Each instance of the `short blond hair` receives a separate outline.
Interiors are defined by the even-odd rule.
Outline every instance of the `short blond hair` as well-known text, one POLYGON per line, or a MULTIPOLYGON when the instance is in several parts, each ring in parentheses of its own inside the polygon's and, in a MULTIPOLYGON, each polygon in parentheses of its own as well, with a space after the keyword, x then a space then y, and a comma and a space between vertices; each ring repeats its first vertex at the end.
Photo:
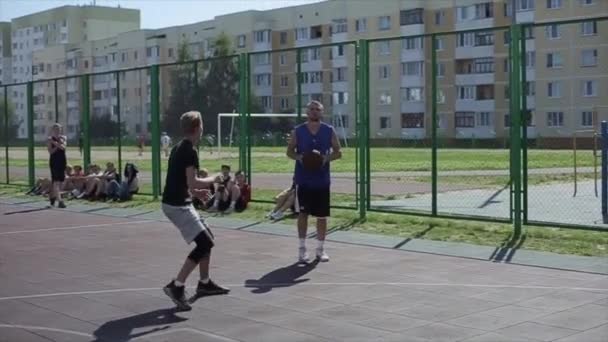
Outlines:
POLYGON ((201 113, 197 111, 190 111, 181 115, 180 119, 180 123, 183 133, 188 134, 194 133, 196 129, 200 126, 202 122, 201 113))

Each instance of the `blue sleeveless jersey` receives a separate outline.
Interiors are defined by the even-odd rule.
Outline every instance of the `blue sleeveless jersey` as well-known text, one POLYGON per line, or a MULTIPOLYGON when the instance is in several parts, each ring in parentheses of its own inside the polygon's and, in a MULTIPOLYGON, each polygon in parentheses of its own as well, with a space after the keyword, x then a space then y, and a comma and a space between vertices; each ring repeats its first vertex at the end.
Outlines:
MULTIPOLYGON (((296 141, 297 139, 296 153, 301 154, 317 150, 323 155, 331 154, 331 144, 333 129, 331 125, 321 122, 319 131, 314 135, 309 131, 305 123, 295 127, 296 141)), ((330 167, 328 163, 318 170, 314 171, 305 170, 301 162, 296 161, 295 166, 295 172, 294 179, 296 184, 313 188, 322 188, 330 185, 330 167)))

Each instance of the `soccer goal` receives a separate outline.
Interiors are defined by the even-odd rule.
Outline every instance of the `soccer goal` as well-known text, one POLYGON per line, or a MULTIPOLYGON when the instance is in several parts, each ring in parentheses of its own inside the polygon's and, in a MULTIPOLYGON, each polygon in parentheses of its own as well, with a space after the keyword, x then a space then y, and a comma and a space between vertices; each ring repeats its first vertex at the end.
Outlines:
MULTIPOLYGON (((233 146, 234 140, 234 128, 240 113, 218 113, 217 130, 218 134, 217 145, 217 151, 218 155, 221 155, 222 145, 222 124, 223 118, 230 118, 230 131, 227 145, 229 148, 233 146)), ((249 115, 252 118, 276 118, 278 117, 297 118, 299 114, 291 113, 253 113, 249 115)))

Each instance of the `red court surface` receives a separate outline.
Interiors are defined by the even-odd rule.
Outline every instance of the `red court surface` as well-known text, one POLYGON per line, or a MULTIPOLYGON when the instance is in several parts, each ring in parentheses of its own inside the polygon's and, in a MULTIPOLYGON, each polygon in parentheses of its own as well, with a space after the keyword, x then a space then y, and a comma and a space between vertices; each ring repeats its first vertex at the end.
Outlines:
MULTIPOLYGON (((104 216, 14 205, 0 205, 0 341, 384 341, 575 341, 579 342, 608 341, 608 276, 524 266, 331 242, 325 243, 332 261, 308 266, 296 265, 297 243, 296 238, 214 227, 217 245, 213 252, 211 277, 232 289, 229 295, 200 298, 190 312, 177 312, 161 288, 172 278, 193 246, 186 246, 176 228, 165 222, 104 216)), ((187 285, 194 286, 198 278, 195 271, 187 285)), ((312 249, 316 241, 310 240, 307 245, 312 249)))

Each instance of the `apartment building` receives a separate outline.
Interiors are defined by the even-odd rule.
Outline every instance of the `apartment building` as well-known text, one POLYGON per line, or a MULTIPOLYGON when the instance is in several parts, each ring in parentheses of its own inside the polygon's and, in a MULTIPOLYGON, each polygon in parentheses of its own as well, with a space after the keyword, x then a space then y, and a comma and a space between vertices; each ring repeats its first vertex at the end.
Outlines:
MULTIPOLYGON (((11 30, 11 48, 10 83, 17 83, 47 78, 51 75, 59 76, 64 67, 66 46, 113 36, 121 32, 136 30, 140 28, 140 20, 139 11, 130 9, 89 6, 65 6, 13 19, 10 24, 11 30), (56 63, 50 63, 51 59, 60 62, 56 63)), ((54 96, 54 87, 45 87, 37 86, 34 92, 37 99, 35 103, 36 119, 39 124, 35 124, 35 138, 43 138, 47 130, 42 123, 48 117, 49 107, 46 100, 50 96, 54 96)), ((21 138, 27 137, 26 117, 27 113, 26 86, 11 87, 17 119, 20 123, 17 135, 21 138)))
MULTIPOLYGON (((411 37, 416 35, 473 29, 488 29, 479 32, 440 35, 437 40, 438 105, 439 133, 442 137, 460 139, 494 139, 508 136, 509 117, 508 45, 511 38, 507 30, 497 28, 514 23, 539 23, 561 19, 577 19, 608 15, 608 0, 404 0, 384 1, 382 6, 363 1, 328 0, 324 2, 265 11, 249 11, 220 16, 208 21, 154 30, 132 30, 117 27, 118 32, 101 37, 92 30, 102 25, 85 26, 91 30, 67 35, 74 38, 57 50, 47 47, 33 52, 37 75, 75 75, 85 72, 99 72, 175 61, 180 42, 187 41, 192 59, 213 55, 213 39, 223 31, 233 38, 235 52, 251 52, 251 88, 266 112, 292 113, 313 98, 324 102, 327 115, 342 136, 352 137, 355 127, 355 49, 352 41, 374 38, 395 38, 370 44, 370 127, 371 138, 428 139, 431 131, 431 37, 411 37), (300 63, 301 81, 297 81, 298 59, 300 63), (328 43, 345 44, 328 47, 317 47, 328 43), (303 48, 299 56, 294 51, 284 49, 303 48), (297 100, 298 87, 303 97, 297 100)), ((570 137, 574 131, 593 129, 599 120, 608 119, 608 100, 602 96, 608 88, 608 63, 602 62, 608 54, 608 21, 591 21, 581 24, 526 28, 526 103, 532 114, 528 129, 529 137, 570 137)), ((149 77, 145 70, 91 77, 92 115, 116 115, 119 109, 129 134, 148 133, 150 118, 149 77), (120 83, 120 95, 116 89, 117 76, 120 83)), ((61 98, 69 131, 75 134, 79 115, 79 80, 65 81, 65 99, 61 98)), ((169 100, 168 67, 161 71, 161 108, 169 100)), ((13 39, 21 37, 16 29, 13 20, 13 39)), ((71 24, 83 21, 66 18, 71 24)), ((46 115, 41 115, 40 128, 46 115)))
POLYGON ((10 83, 9 77, 10 77, 11 50, 11 27, 9 22, 0 22, 0 85, 3 84, 10 83))

